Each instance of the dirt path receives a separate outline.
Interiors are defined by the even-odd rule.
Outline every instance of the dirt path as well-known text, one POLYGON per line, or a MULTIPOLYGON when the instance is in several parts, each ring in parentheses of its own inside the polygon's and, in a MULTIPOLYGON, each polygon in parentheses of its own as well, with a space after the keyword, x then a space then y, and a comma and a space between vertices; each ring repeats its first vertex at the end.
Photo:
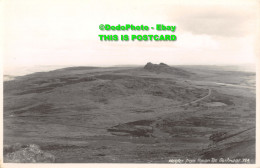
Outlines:
MULTIPOLYGON (((210 95, 211 97, 212 91, 209 87, 208 92, 209 93, 205 96, 200 98, 187 103, 173 106, 170 105, 161 107, 153 108, 154 110, 160 108, 164 108, 173 109, 171 108, 186 106, 191 104, 196 103, 205 99, 209 97, 210 95)), ((168 111, 167 113, 169 113, 168 111)))
POLYGON ((205 96, 196 100, 192 101, 191 102, 180 105, 179 105, 175 107, 185 106, 191 104, 196 103, 205 99, 211 95, 212 91, 209 87, 208 92, 209 93, 205 96))

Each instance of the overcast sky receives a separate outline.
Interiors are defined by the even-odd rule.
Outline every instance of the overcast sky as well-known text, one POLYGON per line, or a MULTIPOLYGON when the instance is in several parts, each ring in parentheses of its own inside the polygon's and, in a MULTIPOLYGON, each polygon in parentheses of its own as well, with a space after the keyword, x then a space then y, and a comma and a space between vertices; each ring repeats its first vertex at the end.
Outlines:
MULTIPOLYGON (((125 64, 123 65, 135 64, 140 65, 150 61, 156 63, 163 62, 173 65, 176 64, 230 64, 251 63, 255 62, 256 33, 259 19, 259 3, 255 0, 194 1, 154 0, 145 1, 133 0, 113 0, 109 1, 105 0, 7 0, 4 7, 5 29, 4 63, 5 67, 12 67, 42 65, 84 65, 88 66, 105 65, 103 66, 125 64), (177 41, 171 42, 131 42, 100 42, 98 34, 131 34, 131 31, 121 32, 104 32, 99 30, 99 24, 123 25, 128 24, 153 26, 160 24, 178 26, 174 34, 177 36, 177 41)), ((151 30, 147 32, 134 32, 134 34, 172 34, 172 32, 161 33, 155 30, 151 30)))

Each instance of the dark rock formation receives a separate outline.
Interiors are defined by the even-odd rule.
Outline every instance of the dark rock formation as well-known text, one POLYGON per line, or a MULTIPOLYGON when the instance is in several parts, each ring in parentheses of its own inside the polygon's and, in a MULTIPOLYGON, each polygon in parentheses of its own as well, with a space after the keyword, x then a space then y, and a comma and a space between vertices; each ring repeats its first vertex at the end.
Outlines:
POLYGON ((156 64, 154 64, 150 62, 148 63, 144 66, 144 69, 151 72, 160 73, 166 73, 176 75, 182 76, 186 76, 186 77, 191 75, 192 73, 186 71, 179 68, 172 67, 164 63, 156 64))

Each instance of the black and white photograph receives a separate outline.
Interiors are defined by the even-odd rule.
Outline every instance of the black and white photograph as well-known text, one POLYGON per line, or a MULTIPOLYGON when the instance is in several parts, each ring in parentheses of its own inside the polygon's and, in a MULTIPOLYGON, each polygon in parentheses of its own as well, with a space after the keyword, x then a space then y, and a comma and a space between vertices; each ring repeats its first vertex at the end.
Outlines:
POLYGON ((7 168, 12 165, 16 167, 34 166, 34 164, 41 164, 47 167, 54 164, 79 164, 83 167, 93 163, 97 166, 110 163, 123 165, 127 164, 140 165, 167 165, 171 167, 180 164, 184 166, 199 165, 233 165, 258 167, 257 150, 257 102, 257 73, 259 58, 260 0, 214 0, 210 1, 202 0, 142 0, 110 0, 2 0, 3 17, 2 74, 2 155, 0 167, 7 168))

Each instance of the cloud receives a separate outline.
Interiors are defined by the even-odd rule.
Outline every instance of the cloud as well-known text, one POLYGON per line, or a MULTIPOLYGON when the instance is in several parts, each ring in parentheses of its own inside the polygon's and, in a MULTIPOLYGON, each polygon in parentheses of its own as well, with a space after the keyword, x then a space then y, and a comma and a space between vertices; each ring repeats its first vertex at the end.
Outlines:
POLYGON ((179 10, 169 11, 168 15, 168 19, 172 21, 172 22, 176 22, 178 26, 178 30, 190 32, 194 34, 204 34, 214 36, 239 37, 248 35, 256 33, 256 25, 258 17, 257 13, 257 9, 251 6, 240 6, 236 5, 222 6, 218 5, 214 6, 201 6, 197 7, 191 6, 184 6, 179 10))
POLYGON ((6 1, 5 20, 5 51, 4 55, 5 59, 5 65, 16 67, 22 65, 29 66, 33 65, 66 64, 103 65, 126 64, 143 64, 147 62, 165 62, 171 64, 206 64, 211 62, 216 63, 236 63, 253 62, 254 55, 253 48, 254 27, 258 18, 255 13, 258 9, 247 2, 242 0, 230 0, 220 5, 219 0, 215 1, 197 0, 190 3, 192 0, 181 1, 177 0, 164 0, 141 1, 136 0, 130 1, 121 1, 113 0, 112 3, 105 0, 98 1, 66 0, 25 0, 11 0, 6 1), (99 30, 98 27, 100 23, 113 25, 122 24, 127 24, 155 26, 157 24, 172 25, 176 25, 177 29, 174 33, 177 37, 177 41, 171 42, 120 42, 100 42, 98 35, 103 33, 110 34, 168 34, 173 32, 164 32, 153 30, 146 32, 138 32, 134 31, 122 32, 111 31, 105 32, 99 30))

